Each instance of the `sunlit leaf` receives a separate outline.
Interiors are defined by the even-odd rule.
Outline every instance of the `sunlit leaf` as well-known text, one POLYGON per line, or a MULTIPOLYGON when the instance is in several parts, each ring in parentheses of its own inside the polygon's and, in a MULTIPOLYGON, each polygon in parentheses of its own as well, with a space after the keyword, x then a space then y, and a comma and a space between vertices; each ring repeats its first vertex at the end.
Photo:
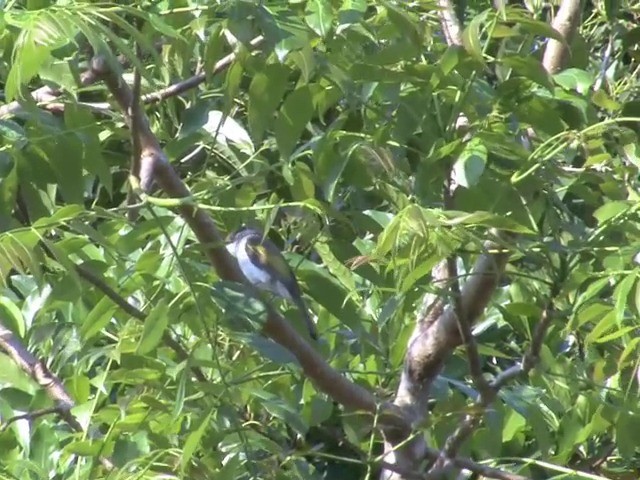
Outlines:
POLYGON ((485 168, 487 160, 487 150, 483 143, 478 139, 472 139, 464 148, 453 167, 453 177, 458 184, 468 188, 477 184, 485 168))

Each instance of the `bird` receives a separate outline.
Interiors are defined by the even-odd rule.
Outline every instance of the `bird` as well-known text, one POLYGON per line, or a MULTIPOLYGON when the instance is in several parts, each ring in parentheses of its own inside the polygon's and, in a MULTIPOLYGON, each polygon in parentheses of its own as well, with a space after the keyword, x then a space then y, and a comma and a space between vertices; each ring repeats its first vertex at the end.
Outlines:
POLYGON ((306 304, 303 299, 300 287, 292 270, 276 245, 264 236, 259 230, 244 225, 241 229, 231 235, 226 246, 227 251, 235 258, 242 273, 249 283, 260 289, 270 292, 295 304, 301 312, 303 316, 312 339, 317 340, 318 336, 316 327, 310 316, 306 304))

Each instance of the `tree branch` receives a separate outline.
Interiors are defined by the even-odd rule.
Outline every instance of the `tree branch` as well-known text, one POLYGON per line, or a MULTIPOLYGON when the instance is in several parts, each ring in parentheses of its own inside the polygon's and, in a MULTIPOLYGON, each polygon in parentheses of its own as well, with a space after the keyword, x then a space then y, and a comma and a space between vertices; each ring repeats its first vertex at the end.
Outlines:
MULTIPOLYGON (((206 80, 206 73, 200 73, 182 81, 160 90, 142 96, 142 104, 149 104, 155 103, 170 97, 178 95, 198 86, 206 80)), ((232 64, 237 56, 237 52, 229 54, 217 61, 213 68, 212 74, 220 72, 232 64)), ((252 48, 256 48, 263 43, 264 37, 260 35, 251 40, 248 45, 252 48)))
POLYGON ((47 415, 53 413, 60 415, 62 410, 58 407, 51 407, 48 408, 37 410, 9 418, 0 429, 0 433, 6 431, 10 426, 13 423, 20 420, 33 420, 39 417, 47 415))
MULTIPOLYGON (((54 101, 62 94, 62 90, 58 88, 47 86, 43 86, 31 92, 32 99, 37 103, 44 103, 54 101)), ((0 118, 19 113, 23 108, 20 101, 13 101, 0 107, 0 118)), ((82 73, 80 77, 80 82, 81 86, 89 86, 97 81, 96 73, 89 70, 82 73)))
POLYGON ((563 42, 553 39, 549 39, 544 53, 542 63, 544 68, 551 74, 556 73, 562 69, 566 63, 570 53, 569 48, 580 23, 580 10, 581 4, 580 0, 562 0, 560 7, 552 23, 552 27, 562 35, 565 41, 563 42))
MULTIPOLYGON (((349 381, 330 366, 319 353, 306 342, 287 321, 270 306, 266 305, 268 314, 262 331, 272 339, 289 350, 297 359, 304 372, 314 383, 318 389, 326 393, 349 410, 362 410, 374 414, 379 411, 378 402, 369 391, 349 381)), ((131 101, 132 91, 110 67, 103 57, 95 57, 91 67, 100 75, 125 114, 126 119, 130 125, 135 124, 140 136, 142 150, 140 180, 140 186, 143 191, 155 182, 170 198, 186 198, 190 196, 190 191, 176 173, 150 129, 145 116, 127 118, 127 107, 131 101)), ((242 278, 224 246, 223 238, 211 218, 203 211, 189 204, 182 204, 177 209, 204 248, 205 254, 221 278, 242 283, 242 278)), ((396 411, 385 410, 382 415, 382 423, 390 431, 402 431, 405 436, 411 425, 396 411)))
POLYGON ((438 5, 439 7, 438 14, 444 35, 448 45, 462 46, 462 28, 457 18, 453 4, 450 0, 438 0, 438 5))
MULTIPOLYGON (((146 105, 156 103, 170 97, 179 95, 203 83, 206 79, 206 73, 201 73, 154 92, 141 96, 141 103, 146 105)), ((61 89, 48 86, 44 86, 31 92, 32 99, 40 106, 49 110, 58 111, 64 111, 64 103, 56 101, 63 92, 61 89)), ((23 108, 20 101, 14 101, 0 107, 0 118, 18 114, 23 108)), ((98 113, 107 114, 112 112, 111 105, 107 102, 76 102, 98 113)), ((216 74, 228 67, 237 57, 237 51, 223 57, 215 63, 211 73, 216 74)), ((97 81, 95 72, 90 69, 81 75, 81 86, 89 86, 97 81)), ((264 37, 260 35, 251 40, 248 45, 252 48, 256 48, 264 42, 264 37)))
MULTIPOLYGON (((64 387, 60 379, 49 370, 44 363, 36 359, 22 344, 15 336, 13 332, 0 323, 0 349, 6 353, 18 367, 30 376, 40 387, 44 389, 47 395, 56 405, 55 410, 72 429, 77 432, 83 432, 84 430, 82 426, 71 412, 71 410, 75 405, 73 400, 64 387)), ((112 470, 114 466, 108 458, 100 456, 100 460, 103 466, 108 470, 112 470)))
MULTIPOLYGON (((400 408, 416 428, 422 424, 428 413, 427 407, 431 385, 441 369, 445 359, 462 341, 455 309, 450 305, 445 307, 442 299, 436 299, 431 308, 423 309, 417 321, 417 326, 409 342, 404 366, 394 404, 400 408)), ((463 312, 470 325, 476 320, 488 304, 509 257, 509 251, 495 241, 486 241, 484 247, 486 253, 480 255, 459 294, 459 309, 463 312)), ((423 436, 417 436, 411 439, 402 439, 402 447, 396 447, 401 443, 385 437, 385 461, 413 470, 420 468, 429 451, 423 436)), ((441 283, 445 282, 449 273, 446 261, 433 271, 436 282, 441 283)), ((393 472, 386 470, 381 475, 382 480, 397 480, 401 478, 393 472)), ((498 239, 507 238, 506 234, 497 233, 498 239)))

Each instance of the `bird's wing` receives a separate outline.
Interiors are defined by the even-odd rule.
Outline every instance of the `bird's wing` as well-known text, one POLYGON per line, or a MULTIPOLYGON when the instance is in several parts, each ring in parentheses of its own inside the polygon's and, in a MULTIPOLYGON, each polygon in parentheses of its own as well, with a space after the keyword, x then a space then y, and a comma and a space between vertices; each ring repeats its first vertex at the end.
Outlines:
POLYGON ((295 294, 300 295, 300 289, 294 274, 291 268, 277 247, 269 242, 265 241, 249 241, 247 244, 247 251, 248 255, 253 262, 269 270, 276 271, 281 278, 287 279, 286 286, 295 294))

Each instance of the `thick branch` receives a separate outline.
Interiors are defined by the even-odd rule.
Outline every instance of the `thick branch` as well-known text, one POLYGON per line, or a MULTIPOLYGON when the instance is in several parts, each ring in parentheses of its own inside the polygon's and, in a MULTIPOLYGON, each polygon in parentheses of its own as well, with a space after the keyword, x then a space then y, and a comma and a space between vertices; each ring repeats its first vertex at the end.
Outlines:
MULTIPOLYGON (((415 427, 419 427, 423 422, 428 412, 427 405, 431 385, 442 367, 444 360, 462 341, 456 310, 463 312, 470 326, 484 310, 492 295, 510 254, 496 242, 489 241, 484 244, 486 252, 479 257, 468 279, 460 291, 456 309, 451 306, 444 308, 441 298, 433 301, 432 307, 423 310, 414 334, 410 339, 403 372, 394 402, 412 422, 415 427)), ((428 455, 429 449, 421 435, 410 440, 406 440, 402 446, 398 447, 398 442, 385 438, 385 460, 408 469, 419 469, 428 455)), ((443 261, 434 274, 438 283, 450 281, 448 263, 443 261)), ((384 470, 381 475, 381 480, 396 480, 402 477, 389 470, 384 470)))
POLYGON ((455 12, 453 4, 451 0, 438 0, 438 5, 439 7, 438 14, 440 18, 440 22, 448 45, 462 46, 462 29, 455 12))
MULTIPOLYGON (((458 325, 454 309, 448 306, 437 321, 430 324, 428 329, 412 341, 409 347, 405 369, 411 381, 424 386, 425 382, 430 385, 445 359, 453 349, 460 345, 462 340, 459 334, 458 325)), ((484 245, 486 253, 480 256, 462 289, 460 295, 460 307, 469 321, 474 322, 483 312, 491 297, 508 260, 509 252, 496 242, 488 241, 484 245)))
POLYGON ((556 16, 552 23, 553 28, 559 32, 563 37, 566 42, 560 42, 554 39, 549 39, 544 54, 542 63, 545 69, 550 73, 556 73, 562 69, 566 63, 570 53, 569 47, 578 28, 580 21, 580 10, 581 4, 580 0, 562 0, 562 2, 556 16))

